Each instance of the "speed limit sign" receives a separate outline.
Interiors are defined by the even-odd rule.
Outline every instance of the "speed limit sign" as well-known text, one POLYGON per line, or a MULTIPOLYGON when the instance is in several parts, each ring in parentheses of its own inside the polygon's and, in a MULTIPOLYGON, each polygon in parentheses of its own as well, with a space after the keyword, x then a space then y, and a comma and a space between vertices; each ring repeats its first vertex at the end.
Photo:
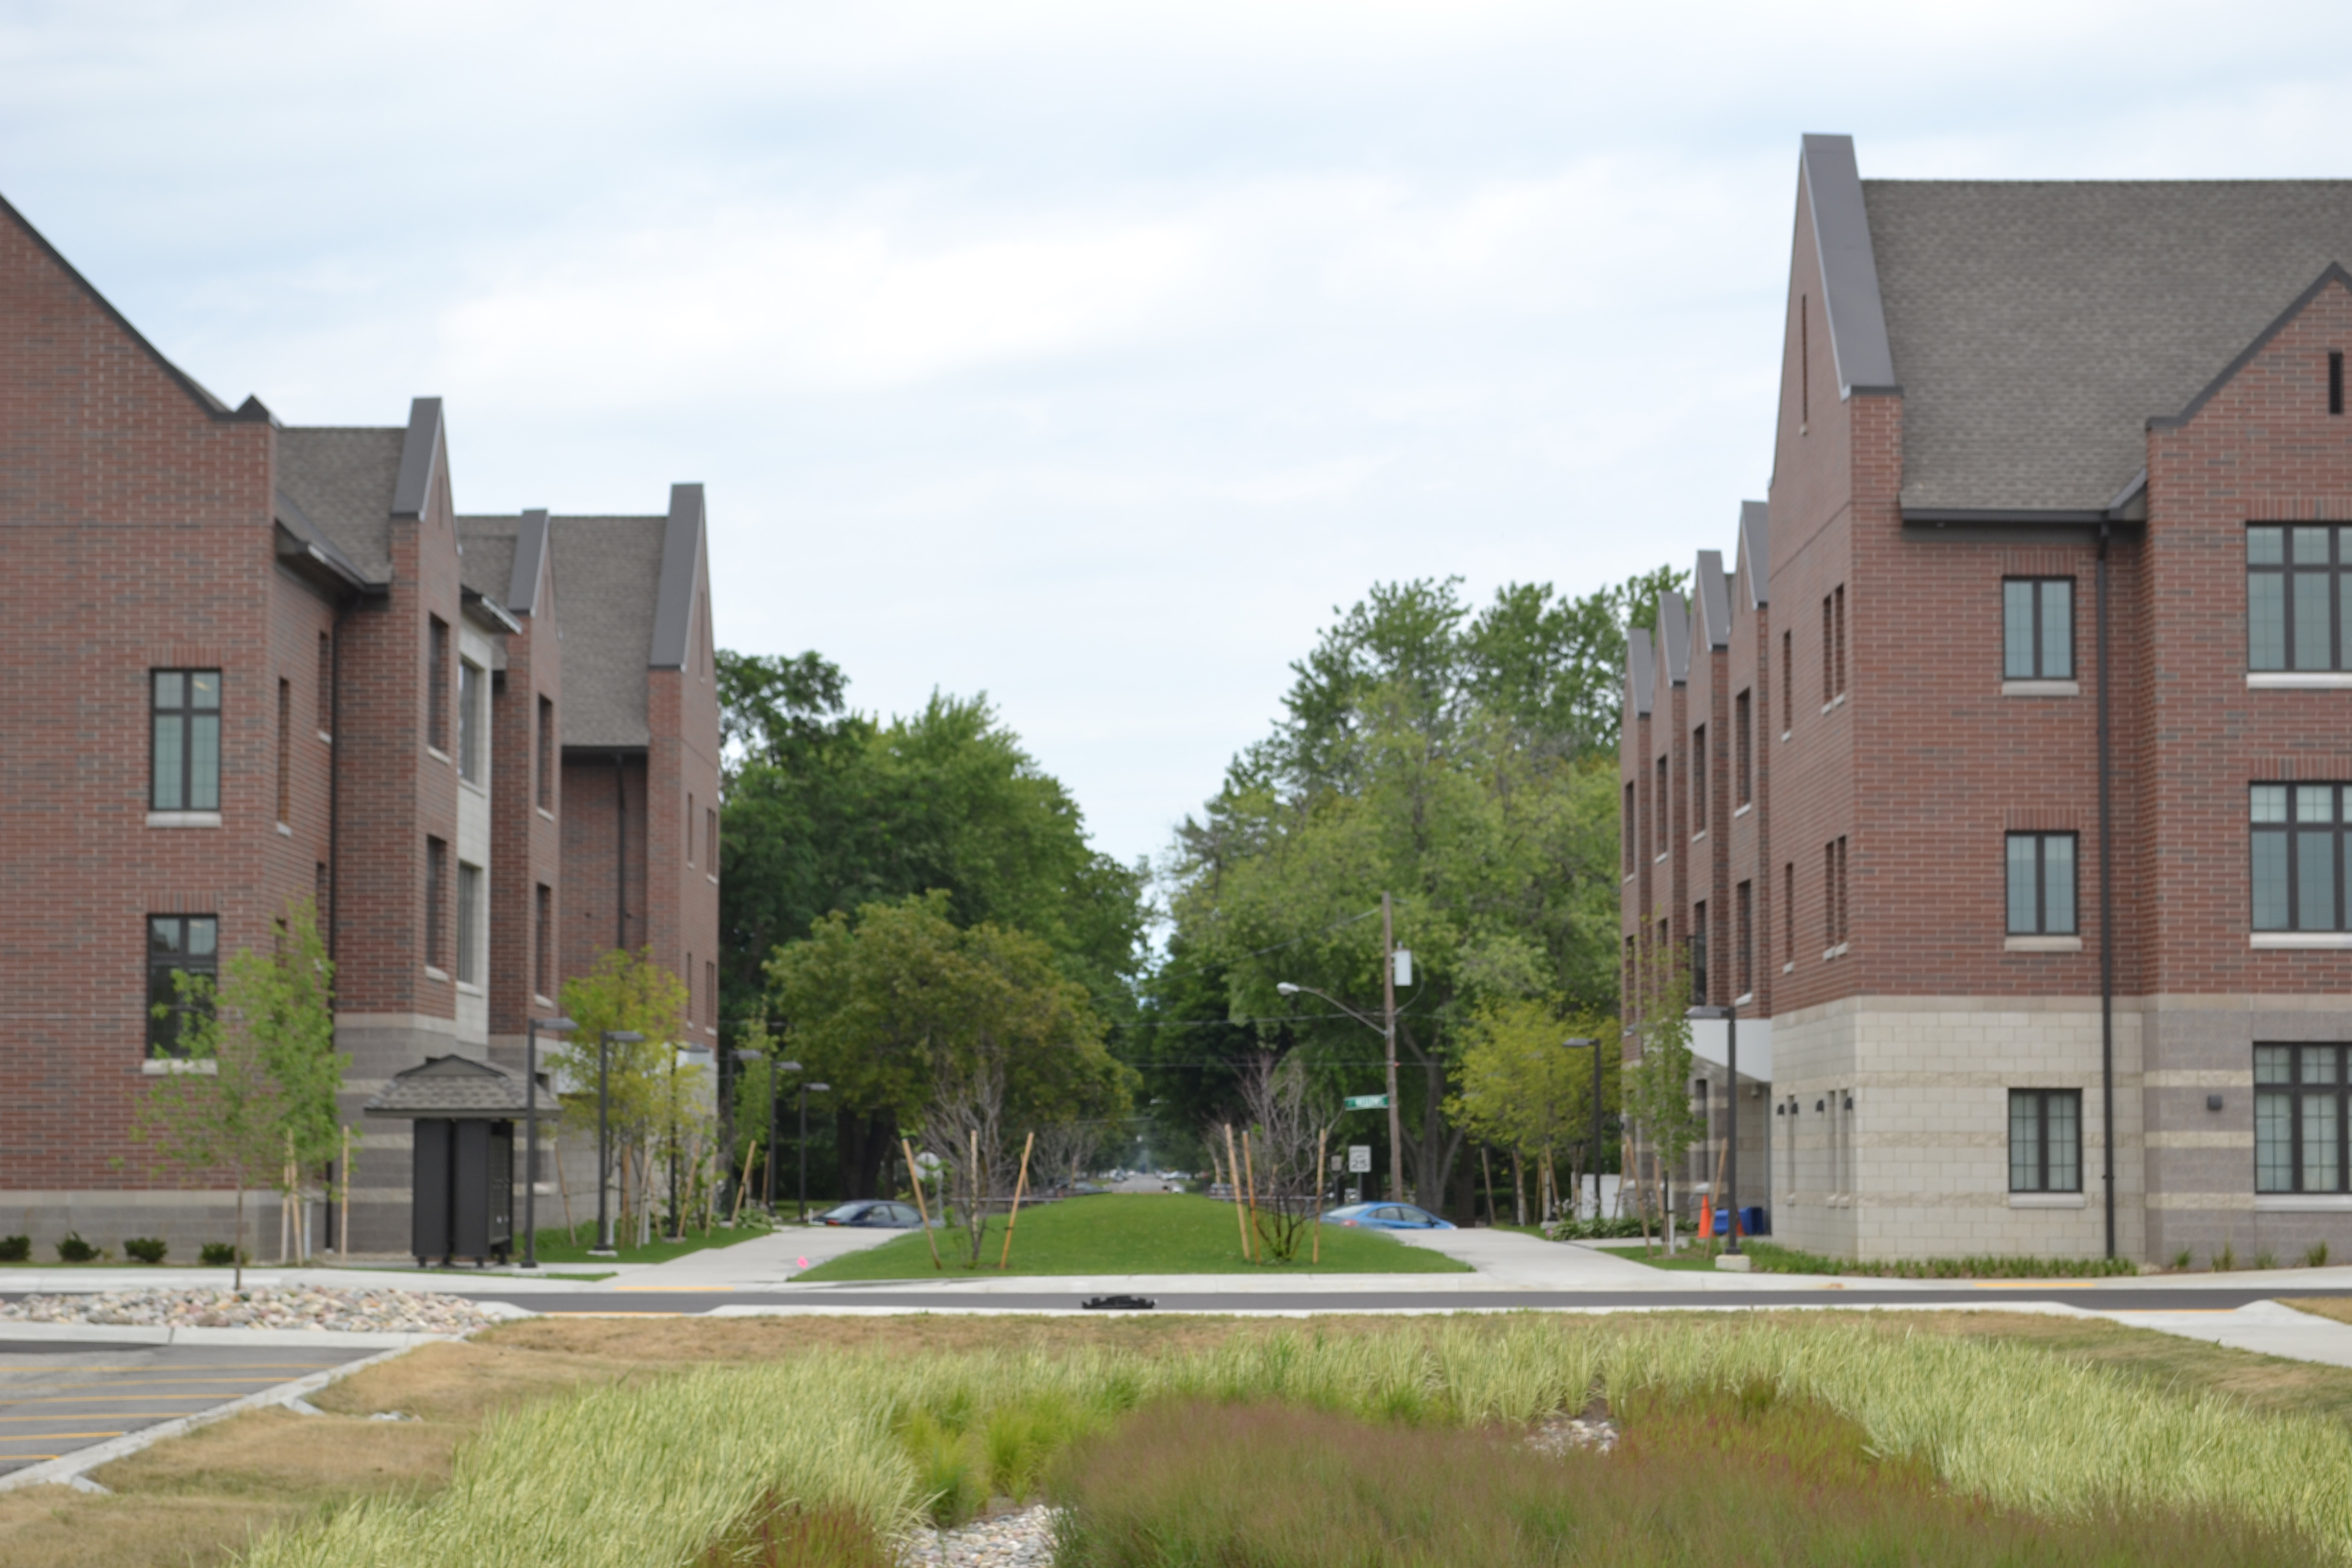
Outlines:
POLYGON ((1348 1151, 1348 1171, 1351 1173, 1369 1173, 1372 1168, 1371 1158, 1372 1151, 1370 1145, 1349 1145, 1348 1151))

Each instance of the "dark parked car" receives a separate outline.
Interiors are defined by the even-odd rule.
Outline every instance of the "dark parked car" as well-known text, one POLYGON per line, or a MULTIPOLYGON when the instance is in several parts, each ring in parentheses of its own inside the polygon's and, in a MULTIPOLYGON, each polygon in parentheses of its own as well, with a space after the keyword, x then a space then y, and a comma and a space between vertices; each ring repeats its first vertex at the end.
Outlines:
POLYGON ((921 1226, 921 1217, 914 1205, 889 1200, 864 1200, 845 1203, 816 1216, 818 1222, 828 1226, 894 1228, 917 1228, 921 1226))
POLYGON ((1320 1218, 1326 1223, 1368 1228, 1399 1229, 1456 1229, 1451 1222, 1415 1205, 1397 1203, 1367 1203, 1342 1206, 1325 1212, 1320 1218))

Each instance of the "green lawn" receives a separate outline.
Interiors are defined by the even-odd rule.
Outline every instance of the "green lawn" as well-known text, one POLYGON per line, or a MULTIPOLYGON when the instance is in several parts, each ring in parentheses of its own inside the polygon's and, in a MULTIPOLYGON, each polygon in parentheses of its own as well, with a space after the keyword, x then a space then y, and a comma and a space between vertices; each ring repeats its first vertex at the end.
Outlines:
MULTIPOLYGON (((1027 1275, 1240 1273, 1253 1268, 1242 1260, 1234 1205, 1192 1194, 1094 1195, 1023 1210, 1015 1231, 1009 1273, 1027 1275)), ((1312 1238, 1303 1238, 1297 1263, 1255 1266, 1285 1272, 1357 1273, 1469 1272, 1467 1266, 1442 1254, 1402 1244, 1380 1232, 1325 1226, 1319 1267, 1307 1263, 1312 1238)), ((860 1280, 931 1278, 937 1275, 922 1235, 913 1231, 872 1248, 838 1258, 797 1276, 804 1280, 860 1280)), ((968 1260, 969 1244, 961 1229, 935 1233, 949 1276, 969 1278, 973 1271, 955 1261, 959 1251, 968 1260)), ((984 1272, 993 1273, 1003 1243, 1001 1219, 989 1226, 984 1272)))
MULTIPOLYGON (((661 1237, 657 1224, 656 1240, 647 1247, 621 1247, 616 1258, 593 1258, 589 1250, 596 1238, 593 1220, 581 1222, 568 1231, 563 1227, 541 1227, 537 1234, 536 1258, 542 1265, 603 1264, 614 1261, 635 1264, 661 1263, 710 1247, 722 1247, 769 1234, 767 1229, 747 1225, 732 1228, 688 1226, 682 1240, 673 1241, 661 1237)), ((519 1258, 522 1248, 518 1237, 513 1254, 519 1258)))

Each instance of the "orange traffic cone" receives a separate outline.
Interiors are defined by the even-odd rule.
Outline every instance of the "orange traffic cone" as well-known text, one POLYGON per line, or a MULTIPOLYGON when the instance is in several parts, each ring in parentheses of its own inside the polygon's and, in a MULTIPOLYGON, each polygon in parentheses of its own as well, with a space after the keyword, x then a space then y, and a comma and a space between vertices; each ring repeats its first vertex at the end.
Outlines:
POLYGON ((1697 1231, 1698 1239, 1711 1239, 1715 1234, 1714 1215, 1716 1210, 1711 1194, 1703 1199, 1697 1231))

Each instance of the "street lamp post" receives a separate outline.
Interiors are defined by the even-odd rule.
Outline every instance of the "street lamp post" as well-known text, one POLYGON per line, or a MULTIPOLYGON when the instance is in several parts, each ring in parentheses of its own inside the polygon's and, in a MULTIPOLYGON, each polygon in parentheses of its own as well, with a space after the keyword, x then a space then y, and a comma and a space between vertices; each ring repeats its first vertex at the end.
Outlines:
POLYGON ((633 1044, 644 1042, 645 1035, 635 1031, 606 1030, 600 1033, 599 1048, 598 1111, 598 1160, 599 1174, 597 1245, 591 1255, 602 1257, 616 1256, 609 1203, 610 1184, 609 1117, 609 1053, 613 1043, 633 1044))
POLYGON ((1602 1058, 1600 1041, 1591 1038, 1575 1037, 1563 1042, 1566 1049, 1590 1047, 1593 1055, 1591 1167, 1594 1184, 1595 1221, 1601 1217, 1602 1187, 1601 1167, 1602 1145, 1602 1058))
MULTIPOLYGON (((1727 1023, 1727 1143, 1724 1163, 1727 1184, 1731 1195, 1729 1209, 1730 1233, 1725 1250, 1735 1257, 1740 1253, 1738 1194, 1738 1127, 1739 1090, 1737 1038, 1737 1007, 1719 1005, 1690 1006, 1687 1016, 1696 1020, 1721 1020, 1727 1023)), ((1706 1200, 1712 1205, 1715 1195, 1711 1191, 1706 1200)))
POLYGON ((566 1016, 549 1018, 531 1017, 527 1018, 525 1096, 526 1100, 525 1215, 523 1257, 520 1266, 524 1268, 536 1268, 535 1244, 536 1225, 535 1198, 539 1178, 537 1126, 538 1108, 537 1061, 537 1037, 541 1029, 552 1034, 567 1034, 578 1028, 576 1023, 566 1016))
POLYGON ((803 1079, 799 1083, 797 1150, 799 1160, 798 1224, 806 1225, 807 1156, 806 1099, 810 1092, 824 1093, 829 1090, 829 1085, 822 1082, 813 1083, 803 1079))
MULTIPOLYGON (((1391 1188, 1387 1196, 1389 1201, 1402 1200, 1401 1111, 1399 1104, 1393 983, 1394 956, 1391 952, 1384 963, 1385 1022, 1375 1020, 1317 987, 1278 981, 1276 994, 1286 996, 1304 993, 1326 1001, 1354 1019, 1383 1036, 1385 1046, 1386 1096, 1391 1134, 1391 1188)), ((1387 945, 1386 898, 1384 894, 1384 949, 1387 945)))

